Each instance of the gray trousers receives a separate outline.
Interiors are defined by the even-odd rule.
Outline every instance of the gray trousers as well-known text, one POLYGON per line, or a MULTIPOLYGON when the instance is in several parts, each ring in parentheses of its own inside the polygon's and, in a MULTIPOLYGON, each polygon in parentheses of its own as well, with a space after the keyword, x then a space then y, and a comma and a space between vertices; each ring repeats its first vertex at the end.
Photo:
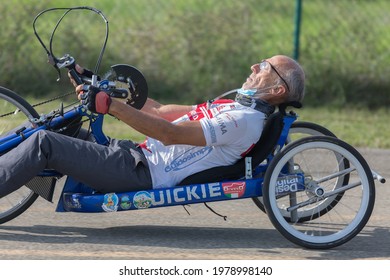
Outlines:
POLYGON ((79 181, 100 192, 120 192, 152 189, 152 182, 147 162, 141 149, 132 141, 111 139, 110 144, 106 146, 48 131, 39 131, 27 139, 15 148, 0 157, 0 198, 16 190, 25 184, 45 169, 53 169, 64 175, 68 175, 79 181))

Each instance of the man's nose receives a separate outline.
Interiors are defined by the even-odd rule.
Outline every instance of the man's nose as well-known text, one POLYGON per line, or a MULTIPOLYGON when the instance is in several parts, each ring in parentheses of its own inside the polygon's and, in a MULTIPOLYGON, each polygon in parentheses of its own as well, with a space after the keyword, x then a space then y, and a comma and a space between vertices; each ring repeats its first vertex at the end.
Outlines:
POLYGON ((252 72, 257 73, 258 73, 260 69, 259 68, 259 64, 255 64, 251 66, 251 68, 252 72))

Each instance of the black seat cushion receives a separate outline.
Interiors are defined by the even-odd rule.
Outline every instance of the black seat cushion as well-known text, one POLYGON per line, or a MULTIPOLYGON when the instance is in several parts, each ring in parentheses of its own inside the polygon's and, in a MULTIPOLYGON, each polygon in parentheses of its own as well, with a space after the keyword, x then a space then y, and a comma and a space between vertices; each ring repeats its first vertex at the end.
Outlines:
MULTIPOLYGON (((279 110, 278 112, 271 114, 265 123, 262 134, 259 140, 252 149, 245 157, 252 157, 252 168, 254 168, 260 164, 273 150, 279 138, 283 128, 283 120, 284 112, 279 110)), ((232 165, 215 167, 193 174, 183 180, 179 185, 186 185, 207 183, 223 181, 224 180, 236 180, 245 176, 245 158, 242 158, 232 165)))

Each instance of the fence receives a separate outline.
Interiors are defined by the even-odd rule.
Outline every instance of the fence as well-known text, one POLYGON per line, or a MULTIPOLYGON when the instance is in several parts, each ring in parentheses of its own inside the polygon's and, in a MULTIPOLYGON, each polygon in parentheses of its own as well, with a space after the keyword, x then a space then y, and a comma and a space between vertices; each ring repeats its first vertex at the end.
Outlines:
MULTIPOLYGON (((390 2, 386 0, 278 0, 274 1, 262 0, 154 0, 142 1, 136 0, 98 1, 86 0, 82 4, 93 6, 102 11, 107 16, 110 26, 110 37, 102 68, 103 73, 111 64, 126 63, 134 65, 144 73, 148 81, 151 95, 158 99, 182 102, 195 102, 215 96, 226 90, 239 87, 250 72, 249 66, 260 59, 280 53, 296 57, 303 66, 307 74, 307 92, 305 103, 313 105, 345 106, 350 104, 372 108, 390 105, 390 84, 389 77, 390 54, 388 46, 390 42, 390 2), (300 14, 300 30, 296 28, 300 14), (297 13, 301 4, 301 13, 297 13)), ((45 54, 34 37, 31 26, 34 16, 43 9, 56 6, 76 6, 79 1, 53 1, 16 1, 6 1, 0 5, 0 15, 2 19, 0 49, 0 84, 26 94, 40 95, 66 88, 67 79, 59 84, 55 83, 56 72, 45 64, 45 54)), ((93 68, 101 45, 104 26, 96 16, 75 13, 57 30, 54 45, 56 55, 70 52, 83 65, 93 68)), ((48 16, 46 20, 42 20, 38 26, 47 41, 56 17, 48 16)))

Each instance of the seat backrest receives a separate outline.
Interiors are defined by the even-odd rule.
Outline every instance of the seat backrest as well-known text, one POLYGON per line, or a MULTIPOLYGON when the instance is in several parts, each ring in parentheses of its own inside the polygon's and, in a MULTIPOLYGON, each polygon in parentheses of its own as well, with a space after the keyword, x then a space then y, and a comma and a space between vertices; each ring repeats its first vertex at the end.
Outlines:
MULTIPOLYGON (((254 168, 267 158, 268 155, 272 152, 275 147, 283 129, 283 121, 284 111, 279 111, 270 115, 266 121, 260 139, 246 156, 247 157, 252 157, 252 168, 254 168)), ((245 176, 245 158, 240 158, 235 164, 227 166, 219 166, 196 173, 184 179, 179 185, 203 184, 204 183, 217 182, 225 180, 234 180, 239 179, 245 176)))

